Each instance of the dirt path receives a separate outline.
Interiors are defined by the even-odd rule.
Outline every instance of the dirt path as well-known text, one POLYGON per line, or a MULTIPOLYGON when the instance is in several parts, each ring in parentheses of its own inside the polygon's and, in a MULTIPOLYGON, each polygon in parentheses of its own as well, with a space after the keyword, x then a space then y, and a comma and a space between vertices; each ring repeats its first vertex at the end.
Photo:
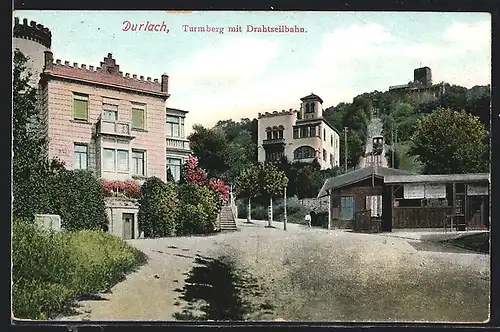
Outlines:
POLYGON ((289 225, 288 230, 263 228, 263 222, 252 225, 240 225, 240 231, 207 237, 178 238, 151 240, 135 240, 131 242, 151 257, 148 264, 114 287, 111 294, 103 295, 109 300, 85 301, 83 310, 91 311, 85 315, 69 319, 114 320, 161 320, 188 319, 265 320, 364 321, 485 321, 488 317, 489 289, 489 256, 464 252, 448 252, 436 245, 419 246, 420 242, 388 237, 304 228, 296 225, 289 225))

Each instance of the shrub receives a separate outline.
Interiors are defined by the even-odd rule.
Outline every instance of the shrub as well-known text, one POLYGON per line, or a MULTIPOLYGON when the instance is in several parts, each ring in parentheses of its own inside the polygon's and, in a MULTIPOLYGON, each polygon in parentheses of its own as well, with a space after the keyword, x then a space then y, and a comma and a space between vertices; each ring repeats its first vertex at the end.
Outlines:
POLYGON ((109 224, 105 210, 104 193, 100 183, 90 172, 81 170, 60 170, 48 180, 51 191, 51 209, 45 213, 60 214, 62 221, 62 227, 67 230, 98 229, 103 229, 109 224))
POLYGON ((43 230, 34 225, 16 221, 13 225, 12 251, 13 269, 12 273, 13 285, 12 291, 13 307, 13 313, 16 318, 30 319, 47 319, 66 312, 72 305, 77 296, 83 293, 96 293, 109 289, 127 273, 146 261, 146 256, 120 239, 102 231, 86 231, 55 233, 43 230))
POLYGON ((178 222, 176 230, 176 235, 201 234, 207 234, 213 232, 215 229, 217 217, 219 210, 218 198, 216 194, 206 187, 204 186, 192 183, 186 183, 178 186, 178 195, 181 205, 178 222))
POLYGON ((73 285, 76 292, 80 294, 85 293, 91 293, 108 291, 112 285, 118 282, 125 276, 125 272, 132 270, 137 264, 145 262, 145 255, 117 237, 102 231, 82 231, 74 233, 68 233, 66 237, 71 246, 70 255, 73 261, 79 261, 72 272, 73 285))
POLYGON ((162 237, 174 235, 175 225, 178 218, 179 210, 179 203, 175 188, 175 184, 171 183, 166 184, 160 179, 156 177, 151 177, 141 186, 139 202, 140 206, 138 216, 138 221, 139 229, 144 232, 145 237, 162 237))

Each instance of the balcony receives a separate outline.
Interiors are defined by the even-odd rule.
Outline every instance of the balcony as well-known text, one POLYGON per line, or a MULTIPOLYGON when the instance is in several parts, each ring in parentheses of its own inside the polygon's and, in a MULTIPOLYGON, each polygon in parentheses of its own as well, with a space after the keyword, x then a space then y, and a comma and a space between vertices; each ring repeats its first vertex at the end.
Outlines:
POLYGON ((189 141, 184 139, 183 139, 166 138, 166 145, 167 149, 187 152, 190 151, 189 141))
POLYGON ((263 140, 262 145, 263 146, 280 145, 285 145, 285 139, 283 138, 274 138, 272 139, 267 139, 263 140))
POLYGON ((100 119, 96 125, 96 131, 97 135, 109 135, 126 137, 131 138, 135 138, 131 134, 130 128, 130 124, 126 122, 118 121, 112 121, 104 120, 100 119))

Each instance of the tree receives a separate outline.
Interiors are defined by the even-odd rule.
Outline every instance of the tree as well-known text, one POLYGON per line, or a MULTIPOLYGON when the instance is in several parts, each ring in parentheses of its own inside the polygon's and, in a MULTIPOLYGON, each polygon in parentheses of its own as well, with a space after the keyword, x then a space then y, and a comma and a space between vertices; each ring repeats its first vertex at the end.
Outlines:
POLYGON ((46 139, 36 131, 41 121, 37 107, 37 91, 28 84, 31 74, 26 68, 27 59, 17 48, 14 53, 13 80, 13 159, 12 163, 13 181, 13 217, 22 219, 33 220, 36 213, 49 213, 50 205, 49 190, 47 186, 47 180, 54 170, 61 168, 59 164, 52 168, 46 154, 46 139))
POLYGON ((208 129, 200 125, 193 125, 193 132, 188 136, 192 153, 197 156, 200 167, 204 168, 207 172, 209 177, 224 177, 225 173, 231 168, 228 161, 229 144, 223 132, 220 128, 208 129))
POLYGON ((259 194, 260 190, 259 181, 259 167, 254 165, 246 168, 240 173, 236 179, 235 184, 235 188, 236 196, 246 198, 248 199, 247 222, 250 223, 251 221, 251 199, 259 194))
POLYGON ((416 157, 424 166, 423 172, 429 174, 437 174, 477 172, 482 172, 487 171, 489 161, 485 158, 487 149, 485 142, 485 138, 487 134, 484 125, 480 122, 479 118, 468 114, 463 111, 457 112, 447 108, 440 108, 434 112, 420 119, 417 124, 415 133, 412 137, 412 144, 408 153, 416 157))
POLYGON ((288 184, 288 179, 283 171, 280 171, 275 165, 267 163, 268 164, 262 164, 259 166, 260 170, 259 175, 259 181, 262 193, 269 199, 268 218, 268 227, 272 227, 272 216, 273 218, 272 209, 272 200, 274 196, 282 194, 284 190, 288 184))

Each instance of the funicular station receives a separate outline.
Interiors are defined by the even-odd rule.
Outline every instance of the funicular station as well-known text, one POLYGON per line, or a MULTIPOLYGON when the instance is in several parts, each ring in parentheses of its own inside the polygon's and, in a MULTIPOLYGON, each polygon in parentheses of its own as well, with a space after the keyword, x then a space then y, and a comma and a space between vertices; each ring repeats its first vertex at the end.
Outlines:
POLYGON ((419 175, 402 170, 375 165, 360 169, 326 180, 317 197, 330 196, 328 220, 340 220, 350 223, 352 229, 357 232, 390 232, 394 229, 467 230, 480 230, 489 228, 490 190, 490 173, 467 174, 419 175))

